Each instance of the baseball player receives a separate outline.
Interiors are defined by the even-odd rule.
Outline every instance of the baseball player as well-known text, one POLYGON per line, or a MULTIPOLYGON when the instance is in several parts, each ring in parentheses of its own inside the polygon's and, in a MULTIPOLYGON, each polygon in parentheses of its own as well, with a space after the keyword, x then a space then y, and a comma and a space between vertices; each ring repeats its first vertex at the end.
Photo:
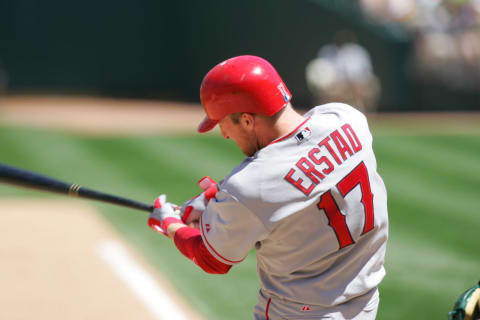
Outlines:
POLYGON ((209 131, 218 124, 224 138, 233 140, 247 157, 218 185, 207 179, 200 180, 200 185, 206 191, 186 202, 179 211, 162 196, 157 199, 149 219, 150 226, 172 238, 180 251, 205 271, 211 273, 227 273, 231 267, 241 262, 251 249, 255 249, 261 286, 253 319, 375 319, 379 300, 378 285, 385 275, 384 260, 388 232, 387 199, 385 186, 376 169, 376 161, 372 148, 372 138, 365 115, 347 104, 333 103, 317 106, 303 116, 296 112, 290 103, 292 95, 272 65, 264 59, 254 56, 238 56, 222 62, 209 71, 202 81, 200 95, 206 116, 198 128, 199 133, 209 131), (187 226, 196 221, 199 227, 187 226))

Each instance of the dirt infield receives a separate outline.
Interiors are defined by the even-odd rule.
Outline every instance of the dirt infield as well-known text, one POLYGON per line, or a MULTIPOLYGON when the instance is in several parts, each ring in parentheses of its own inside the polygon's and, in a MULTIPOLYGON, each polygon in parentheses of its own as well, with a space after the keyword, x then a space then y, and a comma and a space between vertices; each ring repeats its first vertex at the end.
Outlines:
POLYGON ((387 113, 371 114, 367 115, 373 134, 378 135, 469 135, 480 135, 480 112, 464 112, 460 113, 452 112, 445 112, 443 113, 387 113))
POLYGON ((155 273, 90 206, 66 200, 25 199, 0 199, 0 206, 0 281, 2 285, 0 292, 0 319, 177 319, 173 315, 169 317, 167 310, 163 310, 165 317, 159 317, 148 309, 143 301, 124 283, 104 260, 100 253, 105 243, 116 243, 124 247, 133 260, 153 277, 153 281, 160 285, 175 302, 186 316, 182 319, 198 319, 172 288, 155 273))
MULTIPOLYGON (((0 124, 7 125, 46 128, 86 134, 105 135, 117 135, 150 134, 170 132, 195 132, 198 124, 204 117, 203 109, 200 104, 159 101, 79 97, 45 96, 10 96, 0 100, 0 124)), ((480 134, 480 112, 459 113, 447 112, 445 113, 380 113, 367 115, 374 134, 426 135, 433 134, 480 134)))
POLYGON ((76 97, 14 96, 5 98, 0 101, 0 124, 18 126, 37 127, 63 130, 85 134, 92 134, 99 135, 104 134, 125 135, 158 133, 176 131, 183 131, 194 132, 198 124, 204 117, 203 109, 200 105, 174 102, 164 102, 140 100, 76 97))

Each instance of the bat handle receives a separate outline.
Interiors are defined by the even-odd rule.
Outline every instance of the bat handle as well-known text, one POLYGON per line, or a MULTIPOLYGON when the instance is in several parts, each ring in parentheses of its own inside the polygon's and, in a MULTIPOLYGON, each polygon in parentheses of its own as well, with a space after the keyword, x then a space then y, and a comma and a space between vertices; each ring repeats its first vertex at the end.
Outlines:
POLYGON ((147 204, 133 200, 118 196, 113 195, 83 187, 73 183, 69 189, 69 195, 78 197, 85 198, 102 201, 108 203, 119 205, 149 212, 153 212, 153 205, 147 204))

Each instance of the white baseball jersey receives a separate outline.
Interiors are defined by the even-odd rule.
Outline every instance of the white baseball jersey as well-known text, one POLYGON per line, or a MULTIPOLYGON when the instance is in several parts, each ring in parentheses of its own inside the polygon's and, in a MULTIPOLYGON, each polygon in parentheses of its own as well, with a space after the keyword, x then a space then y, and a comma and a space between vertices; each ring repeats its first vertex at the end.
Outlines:
POLYGON ((211 200, 202 216, 200 226, 203 241, 212 255, 226 264, 235 264, 241 262, 252 248, 256 249, 259 276, 263 294, 286 301, 328 308, 374 291, 385 275, 384 258, 388 233, 387 198, 385 186, 376 169, 376 161, 372 148, 372 137, 365 117, 362 113, 346 104, 331 103, 316 107, 305 115, 305 121, 293 132, 274 141, 251 157, 246 158, 222 183, 215 199, 211 200))

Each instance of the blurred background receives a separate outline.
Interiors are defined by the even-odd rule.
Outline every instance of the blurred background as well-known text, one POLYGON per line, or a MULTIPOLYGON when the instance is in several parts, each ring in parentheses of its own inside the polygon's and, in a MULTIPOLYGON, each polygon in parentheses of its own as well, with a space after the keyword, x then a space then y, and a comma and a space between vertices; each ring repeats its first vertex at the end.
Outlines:
MULTIPOLYGON (((171 202, 180 204, 199 192, 196 182, 206 174, 219 181, 244 158, 231 141, 224 141, 217 131, 206 135, 197 135, 195 129, 203 114, 199 101, 199 85, 205 73, 219 62, 236 55, 249 54, 261 56, 272 62, 293 94, 293 105, 303 111, 317 104, 334 101, 347 102, 366 112, 372 130, 379 171, 386 183, 389 198, 390 236, 386 260, 387 275, 381 286, 381 300, 378 319, 444 319, 460 294, 480 279, 480 262, 478 246, 480 168, 480 0, 327 0, 161 1, 155 0, 117 1, 0 0, 0 161, 54 177, 149 203, 160 193, 167 193, 171 202), (43 118, 40 127, 32 118, 43 118)), ((258 289, 255 251, 225 276, 210 276, 180 255, 169 241, 148 229, 145 215, 120 207, 90 203, 113 226, 172 284, 205 319, 250 319, 258 289)), ((0 185, 0 200, 17 198, 20 204, 29 197, 56 198, 52 195, 0 185)), ((30 239, 20 226, 13 233, 30 239)), ((22 304, 29 292, 15 298, 22 304)), ((66 318, 61 310, 53 309, 60 319, 66 318)), ((0 260, 0 268, 15 257, 0 260)), ((2 300, 0 295, 0 318, 13 318, 2 315, 2 300)), ((9 244, 4 235, 0 233, 0 242, 9 244)))
POLYGON ((294 94, 294 105, 304 109, 319 101, 344 99, 377 111, 401 111, 478 110, 480 98, 480 0, 351 0, 221 1, 217 0, 203 1, 84 1, 80 2, 20 0, 1 0, 0 5, 0 82, 4 93, 69 93, 123 97, 171 99, 197 102, 199 85, 203 76, 212 66, 229 57, 242 54, 252 54, 264 57, 274 64, 294 94))

